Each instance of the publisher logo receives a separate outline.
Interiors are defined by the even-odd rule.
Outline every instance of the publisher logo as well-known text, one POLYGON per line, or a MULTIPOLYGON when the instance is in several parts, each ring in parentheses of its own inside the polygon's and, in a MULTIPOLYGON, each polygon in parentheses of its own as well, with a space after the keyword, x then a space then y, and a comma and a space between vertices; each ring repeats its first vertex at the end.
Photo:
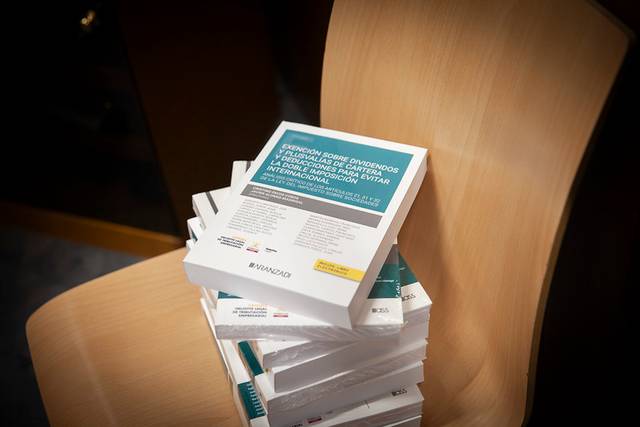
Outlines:
POLYGON ((266 265, 253 262, 249 262, 249 268, 255 269, 259 271, 265 272, 282 277, 287 279, 291 277, 291 273, 277 268, 271 267, 266 265))

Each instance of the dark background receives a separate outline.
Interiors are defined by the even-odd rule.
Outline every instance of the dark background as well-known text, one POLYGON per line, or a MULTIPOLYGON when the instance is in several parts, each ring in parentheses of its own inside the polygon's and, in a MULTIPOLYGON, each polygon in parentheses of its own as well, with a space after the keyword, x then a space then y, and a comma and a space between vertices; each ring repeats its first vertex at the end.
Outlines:
MULTIPOLYGON (((183 1, 176 4, 138 0, 126 2, 100 1, 55 2, 24 11, 11 40, 11 59, 7 61, 5 129, 2 150, 0 201, 78 215, 184 237, 184 220, 191 215, 190 194, 229 184, 230 160, 253 158, 281 119, 319 124, 319 101, 324 41, 332 2, 265 1, 213 2, 183 1), (86 26, 79 21, 93 10, 96 17, 86 26)), ((638 52, 632 45, 586 159, 575 190, 574 202, 551 286, 543 327, 536 379, 536 393, 529 425, 623 424, 633 419, 637 328, 631 313, 636 302, 634 285, 640 284, 640 199, 638 189, 638 52)), ((59 241, 0 223, 3 331, 2 374, 4 388, 0 414, 10 425, 46 425, 24 337, 24 320, 43 302, 73 285, 138 260, 129 256, 59 241)), ((640 18, 635 1, 603 0, 599 3, 637 34, 640 18)))

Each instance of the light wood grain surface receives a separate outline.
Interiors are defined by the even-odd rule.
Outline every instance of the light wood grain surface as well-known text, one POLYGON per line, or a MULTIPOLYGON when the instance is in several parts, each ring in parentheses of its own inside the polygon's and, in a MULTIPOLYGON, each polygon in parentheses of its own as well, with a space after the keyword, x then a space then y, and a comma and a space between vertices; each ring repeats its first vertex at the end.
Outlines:
POLYGON ((621 30, 587 2, 567 0, 495 1, 369 1, 337 0, 334 5, 326 47, 322 87, 321 120, 322 126, 430 148, 429 172, 399 239, 402 251, 434 301, 423 389, 425 397, 423 425, 520 425, 531 402, 539 330, 548 285, 568 210, 571 188, 588 142, 627 48, 627 38, 621 30))
MULTIPOLYGON (((588 3, 576 1, 349 1, 336 1, 328 34, 323 75, 321 115, 323 126, 431 148, 428 176, 401 234, 401 249, 434 300, 424 386, 426 426, 520 425, 532 395, 538 327, 576 172, 628 44, 624 34, 588 3)), ((50 422, 54 425, 239 425, 222 367, 198 303, 197 290, 185 282, 179 250, 114 273, 71 290, 46 304, 32 316, 26 328, 37 377, 50 422)))
POLYGON ((63 425, 84 426, 114 425, 131 426, 153 425, 240 426, 223 367, 199 304, 199 290, 187 282, 182 267, 185 250, 177 250, 105 276, 68 291, 49 302, 32 315, 27 325, 27 335, 38 382, 50 423, 55 426, 63 425))

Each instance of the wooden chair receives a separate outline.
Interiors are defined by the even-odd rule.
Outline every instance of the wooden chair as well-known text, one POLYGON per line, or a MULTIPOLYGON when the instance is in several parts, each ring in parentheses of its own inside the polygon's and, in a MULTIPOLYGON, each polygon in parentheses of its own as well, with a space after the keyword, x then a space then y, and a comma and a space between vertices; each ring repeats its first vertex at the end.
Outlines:
MULTIPOLYGON (((547 291, 571 202, 572 186, 594 128, 628 46, 627 36, 591 3, 580 1, 348 1, 335 1, 327 39, 322 84, 321 120, 323 126, 431 148, 428 175, 400 236, 401 249, 434 301, 424 390, 424 425, 518 425, 524 422, 533 395, 538 339, 547 291)), ((186 282, 181 263, 184 251, 178 250, 89 282, 55 298, 32 315, 26 327, 39 386, 52 425, 153 424, 232 426, 239 424, 212 339, 199 308, 197 289, 186 282)))

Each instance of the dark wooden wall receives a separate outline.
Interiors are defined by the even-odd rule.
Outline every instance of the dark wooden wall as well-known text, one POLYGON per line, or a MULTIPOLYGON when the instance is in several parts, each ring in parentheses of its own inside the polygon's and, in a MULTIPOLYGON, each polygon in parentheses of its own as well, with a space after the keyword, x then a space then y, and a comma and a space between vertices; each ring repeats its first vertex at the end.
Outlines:
POLYGON ((131 66, 148 126, 180 230, 185 230, 185 220, 193 215, 190 197, 194 193, 228 185, 232 160, 253 158, 277 124, 280 112, 275 86, 276 75, 264 13, 260 2, 204 2, 187 0, 177 3, 137 0, 121 3, 120 19, 131 66))

